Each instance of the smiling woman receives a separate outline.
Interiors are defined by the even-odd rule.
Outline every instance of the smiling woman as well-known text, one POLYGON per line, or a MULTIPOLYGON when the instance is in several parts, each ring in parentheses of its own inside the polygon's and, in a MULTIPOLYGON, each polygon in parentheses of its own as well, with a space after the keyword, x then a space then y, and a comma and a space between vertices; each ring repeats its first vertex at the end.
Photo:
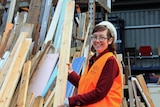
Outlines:
POLYGON ((120 107, 122 99, 122 73, 119 66, 118 62, 114 54, 116 50, 115 46, 115 42, 117 37, 117 33, 115 28, 111 23, 107 21, 104 21, 95 26, 93 30, 91 40, 92 40, 92 44, 95 50, 95 54, 90 58, 85 70, 82 76, 77 75, 75 71, 73 71, 71 64, 68 64, 68 80, 78 88, 78 92, 77 95, 66 98, 64 102, 64 105, 71 107, 79 106, 88 107, 120 107))
POLYGON ((117 33, 115 28, 112 23, 111 23, 107 21, 104 21, 102 22, 98 24, 97 24, 92 33, 93 34, 92 39, 92 44, 94 48, 96 51, 97 57, 98 55, 98 54, 102 52, 106 49, 108 48, 110 51, 114 53, 116 50, 115 42, 116 42, 117 37, 117 33), (97 39, 98 37, 98 41, 97 39))

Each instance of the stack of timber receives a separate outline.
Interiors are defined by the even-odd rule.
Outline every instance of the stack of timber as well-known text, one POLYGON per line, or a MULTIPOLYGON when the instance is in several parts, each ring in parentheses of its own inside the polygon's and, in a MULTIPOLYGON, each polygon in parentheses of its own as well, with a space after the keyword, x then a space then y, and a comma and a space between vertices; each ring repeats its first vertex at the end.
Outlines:
MULTIPOLYGON (((146 83, 144 78, 142 74, 136 75, 132 75, 131 69, 130 66, 130 61, 129 57, 128 58, 128 64, 126 67, 122 61, 122 63, 124 71, 125 76, 124 79, 125 79, 124 82, 124 90, 127 90, 125 94, 127 96, 124 96, 121 107, 154 107, 157 105, 154 105, 153 101, 149 92, 149 90, 146 83)), ((128 51, 127 54, 129 56, 129 53, 128 51)))
MULTIPOLYGON (((78 73, 80 73, 87 61, 89 53, 89 44, 87 43, 88 39, 90 25, 86 17, 76 17, 77 20, 75 20, 75 1, 71 0, 61 0, 57 1, 56 6, 52 0, 14 0, 6 1, 2 0, 0 3, 3 5, 0 12, 2 21, 0 24, 0 107, 56 107, 62 104, 66 96, 72 95, 74 88, 71 84, 68 86, 67 79, 67 63, 72 62, 74 70, 78 73), (84 23, 78 23, 76 22, 83 19, 84 23), (27 2, 29 4, 22 6, 22 1, 23 3, 27 2), (77 40, 79 44, 75 44, 77 40), (82 30, 83 34, 80 34, 82 30), (81 38, 81 40, 78 39, 76 38, 81 38)), ((86 13, 80 13, 80 15, 88 15, 87 11, 86 13)))

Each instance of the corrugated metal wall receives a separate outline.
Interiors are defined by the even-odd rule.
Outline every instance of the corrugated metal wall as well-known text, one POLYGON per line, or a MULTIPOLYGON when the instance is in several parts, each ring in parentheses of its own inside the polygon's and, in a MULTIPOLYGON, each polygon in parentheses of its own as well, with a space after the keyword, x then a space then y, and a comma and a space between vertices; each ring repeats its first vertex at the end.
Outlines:
POLYGON ((139 46, 144 45, 148 45, 152 46, 154 55, 155 54, 159 54, 158 53, 157 49, 159 45, 160 47, 160 9, 156 9, 158 10, 143 10, 125 11, 113 12, 107 16, 112 17, 118 16, 119 18, 124 20, 125 28, 125 47, 136 47, 137 51, 139 48, 139 46))
MULTIPOLYGON (((118 16, 119 18, 124 20, 125 28, 125 47, 136 47, 137 52, 138 54, 139 47, 143 45, 150 45, 152 48, 154 56, 158 54, 158 46, 160 46, 160 9, 149 9, 147 10, 140 10, 126 11, 110 12, 112 13, 107 16, 111 17, 115 17, 118 16)), ((159 60, 153 60, 151 61, 155 64, 153 65, 160 65, 159 62, 159 60)))

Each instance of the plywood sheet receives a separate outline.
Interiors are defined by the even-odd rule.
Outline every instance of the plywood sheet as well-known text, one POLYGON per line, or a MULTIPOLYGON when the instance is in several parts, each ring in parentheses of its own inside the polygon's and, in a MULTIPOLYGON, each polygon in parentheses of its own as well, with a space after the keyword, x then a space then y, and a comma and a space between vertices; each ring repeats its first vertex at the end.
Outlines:
POLYGON ((47 54, 43 61, 37 70, 33 75, 32 79, 30 81, 29 89, 29 93, 34 93, 35 95, 35 97, 40 96, 42 96, 42 94, 46 86, 48 81, 55 66, 57 62, 58 56, 58 54, 47 54))

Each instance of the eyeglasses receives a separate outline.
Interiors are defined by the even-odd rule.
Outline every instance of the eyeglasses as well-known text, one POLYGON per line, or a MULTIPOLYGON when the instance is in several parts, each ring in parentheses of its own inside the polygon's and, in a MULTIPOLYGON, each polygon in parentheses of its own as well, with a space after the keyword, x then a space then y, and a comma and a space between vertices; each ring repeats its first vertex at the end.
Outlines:
POLYGON ((94 41, 96 41, 98 39, 100 41, 104 41, 109 38, 105 37, 101 37, 93 36, 90 38, 94 41))

